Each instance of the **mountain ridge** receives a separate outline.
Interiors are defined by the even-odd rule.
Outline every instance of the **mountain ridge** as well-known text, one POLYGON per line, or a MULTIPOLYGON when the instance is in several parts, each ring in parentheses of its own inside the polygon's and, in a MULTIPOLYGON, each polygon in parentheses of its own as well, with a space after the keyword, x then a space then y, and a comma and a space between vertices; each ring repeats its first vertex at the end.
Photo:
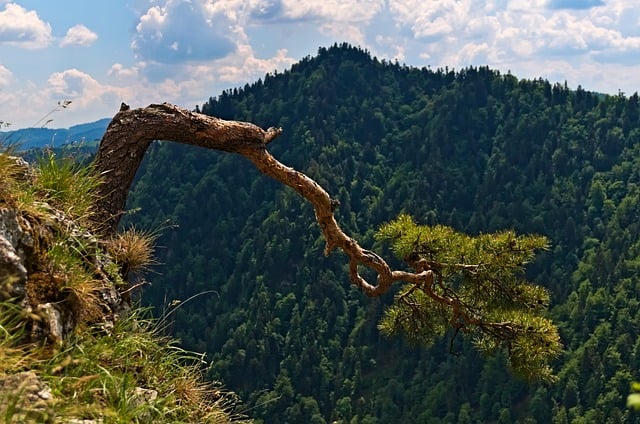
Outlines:
POLYGON ((380 61, 349 45, 334 45, 280 73, 271 74, 251 85, 223 92, 201 107, 204 114, 252 122, 262 127, 281 126, 285 132, 268 147, 282 162, 310 175, 341 203, 335 218, 365 246, 388 253, 373 237, 374 228, 406 211, 422 223, 450 225, 471 234, 507 229, 549 235, 553 247, 530 265, 529 274, 552 292, 552 317, 559 325, 567 351, 557 363, 558 385, 527 384, 505 373, 503 358, 484 360, 454 334, 427 347, 412 346, 400 339, 381 339, 375 325, 388 299, 369 300, 349 286, 342 260, 322 255, 323 244, 313 220, 313 210, 291 192, 264 179, 239 158, 167 143, 152 144, 131 194, 128 206, 140 211, 126 219, 146 229, 178 224, 161 237, 163 270, 145 290, 141 298, 161 311, 169 303, 204 293, 175 313, 174 334, 193 350, 210 352, 212 379, 221 379, 251 404, 259 423, 348 422, 361 423, 408 422, 607 422, 638 422, 623 406, 631 379, 639 365, 638 327, 629 324, 640 317, 634 289, 640 282, 630 270, 636 269, 640 229, 632 221, 636 213, 640 133, 638 96, 604 96, 540 79, 524 80, 481 66, 456 71, 421 69, 380 61))
POLYGON ((7 144, 16 144, 21 149, 39 148, 47 146, 52 147, 57 147, 68 144, 85 143, 89 143, 99 141, 104 133, 112 118, 104 118, 99 120, 91 122, 78 124, 67 128, 25 128, 16 130, 0 132, 0 142, 7 144))
POLYGON ((342 259, 322 256, 323 243, 313 223, 313 210, 291 191, 263 178, 238 157, 167 143, 153 143, 130 196, 129 207, 141 211, 124 218, 140 228, 165 228, 159 242, 162 268, 142 294, 142 301, 161 311, 178 303, 170 327, 186 348, 208 353, 213 362, 208 375, 243 395, 258 423, 336 422, 347 423, 423 422, 444 423, 497 422, 501 423, 638 422, 638 417, 624 407, 624 400, 640 364, 640 304, 637 299, 640 240, 640 109, 638 96, 604 96, 541 80, 523 80, 483 67, 457 71, 420 69, 379 61, 355 47, 334 45, 284 71, 210 99, 201 109, 207 114, 285 128, 282 137, 268 146, 283 162, 312 176, 341 202, 335 217, 364 244, 387 253, 388 248, 373 239, 373 228, 405 211, 425 223, 443 223, 474 234, 508 228, 551 236, 552 248, 531 264, 529 274, 553 292, 551 316, 559 325, 566 351, 556 364, 558 384, 523 383, 504 371, 504 358, 481 359, 456 333, 427 347, 410 346, 402 339, 381 339, 375 325, 388 299, 369 300, 349 286, 342 259))

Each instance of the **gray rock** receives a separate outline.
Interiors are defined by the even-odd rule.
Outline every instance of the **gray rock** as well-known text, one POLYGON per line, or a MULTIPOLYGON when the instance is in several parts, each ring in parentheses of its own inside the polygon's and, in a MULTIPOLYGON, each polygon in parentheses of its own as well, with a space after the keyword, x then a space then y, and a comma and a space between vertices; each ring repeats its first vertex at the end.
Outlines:
POLYGON ((60 235, 67 235, 70 243, 77 243, 80 249, 87 250, 82 254, 88 268, 93 275, 96 289, 92 296, 99 301, 97 317, 92 313, 91 324, 100 325, 107 330, 128 310, 128 304, 124 301, 109 272, 118 269, 108 255, 100 249, 100 241, 93 234, 46 203, 37 204, 39 211, 38 219, 28 219, 16 210, 8 207, 0 208, 0 301, 13 299, 30 312, 34 312, 43 319, 32 321, 31 331, 32 341, 45 340, 59 344, 71 333, 79 322, 75 321, 86 318, 73 309, 73 301, 58 301, 61 299, 32 299, 33 292, 38 293, 37 278, 29 275, 30 270, 44 270, 47 266, 33 262, 41 259, 42 255, 37 253, 37 249, 46 249, 51 240, 59 239, 60 235))
POLYGON ((63 316, 60 310, 51 303, 37 305, 37 310, 44 319, 44 324, 46 329, 45 333, 48 339, 55 344, 59 345, 63 343, 65 332, 65 326, 63 320, 63 316))
POLYGON ((33 244, 33 239, 24 232, 19 224, 18 215, 14 209, 2 208, 0 211, 0 300, 10 298, 20 298, 24 296, 24 290, 27 277, 27 270, 25 266, 26 255, 25 248, 33 244))
POLYGON ((9 422, 28 422, 53 423, 55 415, 53 411, 51 402, 53 397, 49 388, 34 372, 28 371, 6 375, 0 375, 0 411, 8 411, 8 406, 12 405, 13 412, 9 422))
POLYGON ((132 396, 131 403, 134 408, 140 408, 141 411, 137 418, 142 422, 150 422, 152 417, 150 412, 145 410, 140 406, 154 402, 157 399, 158 393, 156 390, 143 388, 141 387, 136 387, 132 396))

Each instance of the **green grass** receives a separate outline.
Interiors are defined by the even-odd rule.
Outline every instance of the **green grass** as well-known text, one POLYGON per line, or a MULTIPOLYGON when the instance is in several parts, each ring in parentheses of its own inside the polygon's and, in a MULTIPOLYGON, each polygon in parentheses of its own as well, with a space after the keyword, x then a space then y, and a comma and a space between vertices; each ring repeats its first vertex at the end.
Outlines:
POLYGON ((41 317, 30 309, 19 306, 19 301, 5 298, 12 280, 0 281, 0 422, 56 422, 70 418, 95 419, 105 423, 217 423, 250 422, 235 411, 239 402, 235 395, 222 389, 220 384, 205 381, 202 373, 206 365, 201 355, 181 349, 176 341, 165 337, 160 325, 148 317, 148 312, 134 307, 111 327, 106 327, 100 318, 99 288, 104 282, 95 276, 107 272, 117 290, 128 291, 124 277, 129 272, 143 272, 153 261, 154 234, 133 229, 105 240, 96 239, 88 230, 99 179, 90 167, 81 167, 71 159, 45 152, 35 165, 33 175, 26 179, 21 176, 20 168, 5 150, 0 149, 0 208, 10 207, 18 211, 20 221, 33 231, 33 250, 26 290, 34 305, 49 302, 68 305, 83 324, 77 327, 67 339, 57 343, 29 339, 29 330, 41 317), (53 395, 52 400, 35 404, 28 400, 23 387, 3 391, 2 379, 29 370, 47 384, 53 395), (59 217, 73 218, 73 226, 59 217), (98 263, 107 264, 100 269, 98 263))
POLYGON ((95 328, 77 335, 43 365, 48 382, 55 396, 64 399, 73 399, 73 402, 61 402, 56 407, 56 412, 63 416, 90 418, 102 418, 107 422, 221 423, 242 421, 242 417, 229 412, 237 402, 236 398, 218 385, 204 382, 201 374, 204 364, 200 355, 180 349, 175 342, 163 336, 152 320, 140 316, 139 308, 108 332, 95 328), (143 395, 136 393, 142 389, 151 389, 157 391, 157 397, 144 399, 143 395))
POLYGON ((45 151, 38 157, 36 169, 36 182, 35 187, 46 201, 72 218, 84 223, 91 216, 96 199, 97 189, 101 182, 100 177, 91 166, 85 166, 78 163, 71 156, 57 156, 55 152, 45 151))
POLYGON ((10 146, 2 146, 0 143, 0 202, 10 203, 13 204, 17 199, 15 198, 21 194, 19 179, 20 168, 14 157, 12 156, 13 150, 10 146))
POLYGON ((13 422, 12 417, 23 417, 26 412, 40 420, 47 416, 60 420, 64 418, 100 419, 107 423, 232 423, 249 422, 244 416, 233 412, 238 403, 236 396, 224 390, 219 384, 206 382, 201 375, 205 365, 202 355, 180 349, 175 341, 163 336, 155 321, 142 315, 145 311, 134 307, 130 315, 117 322, 114 328, 106 330, 98 325, 77 333, 58 347, 23 344, 22 329, 28 319, 13 302, 0 302, 0 376, 28 370, 35 372, 51 389, 54 400, 43 408, 34 406, 14 392, 0 393, 0 422, 13 422), (153 390, 154 397, 144 397, 148 390, 153 390))

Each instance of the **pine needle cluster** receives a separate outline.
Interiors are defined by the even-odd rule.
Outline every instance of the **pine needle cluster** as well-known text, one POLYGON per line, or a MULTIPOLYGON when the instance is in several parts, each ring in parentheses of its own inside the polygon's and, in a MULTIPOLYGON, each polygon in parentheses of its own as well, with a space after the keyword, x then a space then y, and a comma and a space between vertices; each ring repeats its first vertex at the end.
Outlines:
POLYGON ((428 287, 406 285, 395 298, 393 305, 387 309, 379 325, 380 330, 387 335, 402 333, 412 342, 429 344, 449 330, 469 336, 479 350, 488 354, 506 351, 513 372, 530 379, 537 378, 549 381, 555 379, 549 363, 560 354, 562 348, 557 329, 549 319, 544 316, 550 301, 549 294, 545 288, 528 282, 524 276, 524 266, 535 258, 535 252, 549 248, 547 238, 537 235, 517 235, 512 231, 470 236, 441 225, 431 226, 418 225, 410 216, 404 214, 382 226, 376 234, 377 239, 389 241, 394 252, 417 271, 429 271, 434 278, 428 287))

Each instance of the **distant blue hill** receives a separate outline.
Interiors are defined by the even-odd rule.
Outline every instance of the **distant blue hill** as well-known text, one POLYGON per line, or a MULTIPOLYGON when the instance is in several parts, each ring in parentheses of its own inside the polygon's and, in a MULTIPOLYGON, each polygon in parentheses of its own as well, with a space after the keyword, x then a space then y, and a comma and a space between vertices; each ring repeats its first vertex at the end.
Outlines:
POLYGON ((25 150, 47 146, 58 147, 62 145, 97 141, 101 139, 111 119, 107 118, 90 123, 76 125, 69 128, 58 129, 40 128, 28 128, 12 131, 6 131, 0 132, 0 143, 5 144, 16 144, 21 149, 25 150))

